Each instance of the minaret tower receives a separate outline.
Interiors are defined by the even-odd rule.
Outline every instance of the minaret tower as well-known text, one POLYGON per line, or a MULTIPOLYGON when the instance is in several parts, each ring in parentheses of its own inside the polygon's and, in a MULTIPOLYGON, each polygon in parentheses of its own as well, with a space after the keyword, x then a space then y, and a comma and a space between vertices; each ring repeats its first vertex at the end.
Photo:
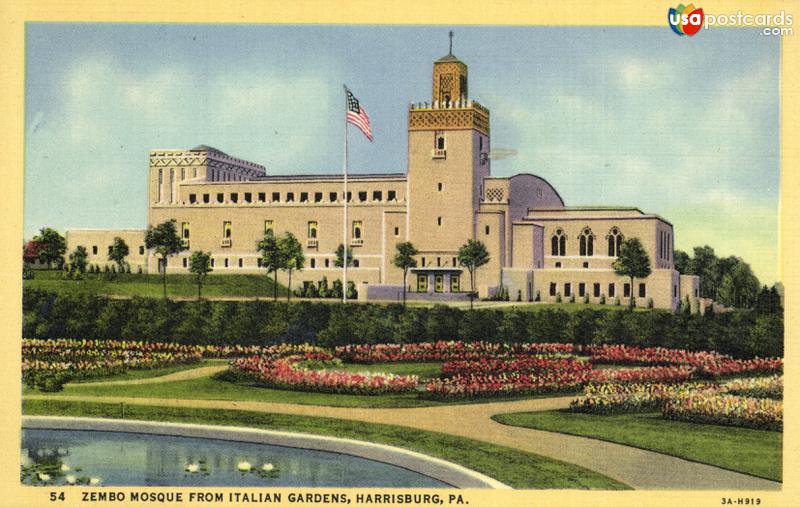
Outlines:
POLYGON ((468 96, 468 67, 452 53, 453 32, 450 32, 450 52, 433 63, 432 96, 431 102, 410 104, 408 121, 409 239, 426 259, 428 265, 452 266, 452 260, 460 246, 468 239, 475 237, 475 218, 483 191, 483 181, 490 173, 488 155, 490 142, 489 135, 489 111, 468 96))

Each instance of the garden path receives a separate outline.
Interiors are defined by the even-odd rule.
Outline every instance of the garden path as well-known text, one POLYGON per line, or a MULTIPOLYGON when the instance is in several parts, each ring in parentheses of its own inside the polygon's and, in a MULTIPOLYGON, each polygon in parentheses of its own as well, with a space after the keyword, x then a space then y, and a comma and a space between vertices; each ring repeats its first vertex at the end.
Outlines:
POLYGON ((120 380, 111 380, 91 382, 84 382, 80 384, 84 386, 88 385, 97 386, 125 385, 138 385, 181 381, 210 376, 228 369, 228 363, 224 364, 200 367, 159 376, 138 379, 120 380))
POLYGON ((556 397, 491 403, 412 408, 350 408, 249 401, 116 397, 72 396, 27 395, 26 399, 45 399, 103 403, 214 409, 228 409, 334 418, 402 426, 450 434, 530 452, 587 468, 622 482, 636 489, 713 489, 724 490, 747 489, 780 489, 780 483, 633 447, 582 437, 503 425, 491 419, 492 415, 515 412, 553 410, 567 407, 572 397, 556 397))

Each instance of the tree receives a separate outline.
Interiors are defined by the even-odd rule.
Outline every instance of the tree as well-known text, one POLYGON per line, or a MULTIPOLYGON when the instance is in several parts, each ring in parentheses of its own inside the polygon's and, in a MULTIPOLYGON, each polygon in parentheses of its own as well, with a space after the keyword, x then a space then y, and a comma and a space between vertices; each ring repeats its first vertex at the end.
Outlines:
POLYGON ((411 242, 401 242, 396 245, 396 253, 392 260, 392 264, 403 271, 403 306, 406 307, 407 281, 408 269, 417 267, 417 262, 414 256, 418 254, 418 251, 411 242))
POLYGON ((740 308, 751 308, 756 304, 759 291, 759 281, 752 271, 749 265, 740 259, 736 259, 737 263, 731 270, 723 275, 718 291, 718 300, 725 305, 740 308))
POLYGON ((696 275, 700 277, 700 297, 716 299, 716 294, 720 281, 719 273, 717 263, 719 261, 712 247, 706 246, 694 248, 694 255, 690 263, 692 274, 696 275))
POLYGON ((675 250, 673 254, 674 266, 675 270, 681 274, 688 275, 692 274, 691 269, 691 259, 689 255, 685 252, 680 250, 675 250))
POLYGON ((274 273, 273 295, 275 300, 277 300, 277 289, 278 287, 277 274, 279 270, 284 269, 285 263, 280 247, 279 249, 278 240, 270 233, 265 233, 264 238, 257 243, 257 250, 261 255, 261 267, 267 269, 267 275, 274 273))
POLYGON ((145 239, 145 245, 147 249, 154 249, 156 254, 161 257, 159 264, 159 269, 162 274, 163 293, 165 298, 167 298, 166 282, 167 262, 168 257, 177 254, 183 249, 180 238, 177 232, 176 221, 172 219, 155 226, 149 226, 146 232, 145 239))
POLYGON ((84 273, 86 268, 87 263, 88 253, 84 246, 79 245, 73 252, 69 254, 69 259, 71 268, 79 273, 84 273))
POLYGON ((629 305, 632 310, 635 304, 634 291, 634 280, 637 278, 645 278, 651 274, 650 260, 648 255, 638 238, 631 238, 622 242, 618 258, 612 265, 616 273, 621 276, 626 276, 630 278, 630 292, 629 305))
POLYGON ((278 241, 278 246, 284 261, 283 268, 288 272, 287 302, 290 300, 291 292, 291 279, 293 270, 303 270, 305 259, 302 246, 296 237, 290 232, 286 232, 278 241))
POLYGON ((115 237, 110 251, 108 254, 108 260, 116 263, 119 268, 118 272, 123 274, 124 270, 125 259, 129 253, 129 247, 123 239, 119 237, 115 237))
POLYGON ((769 289, 765 284, 758 293, 754 307, 756 313, 763 314, 781 314, 783 310, 782 309, 781 299, 776 286, 774 285, 769 289))
POLYGON ((203 280, 207 274, 213 271, 211 264, 211 254, 201 251, 193 252, 189 260, 189 271, 197 276, 198 292, 198 300, 201 300, 201 289, 203 280))
MULTIPOLYGON (((335 252, 336 260, 335 258, 334 266, 340 268, 344 267, 344 248, 343 244, 339 244, 335 252)), ((353 252, 351 247, 347 247, 347 267, 353 267, 353 252)))
POLYGON ((64 256, 67 250, 65 238, 52 228, 42 228, 39 235, 34 237, 33 241, 39 244, 38 253, 38 259, 42 262, 47 264, 49 269, 54 262, 59 270, 64 265, 64 256))
POLYGON ((470 309, 472 309, 475 295, 475 273, 477 269, 489 262, 490 258, 487 250, 485 246, 482 242, 471 239, 461 246, 458 252, 458 260, 459 264, 468 270, 470 277, 470 309))

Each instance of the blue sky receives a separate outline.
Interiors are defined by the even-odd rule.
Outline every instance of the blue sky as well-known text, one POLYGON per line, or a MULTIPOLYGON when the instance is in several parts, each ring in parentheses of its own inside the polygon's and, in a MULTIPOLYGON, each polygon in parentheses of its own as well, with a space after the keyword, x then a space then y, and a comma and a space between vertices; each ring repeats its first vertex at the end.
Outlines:
POLYGON ((691 38, 677 36, 665 27, 510 27, 43 24, 28 24, 26 40, 26 102, 25 235, 30 238, 42 225, 60 229, 146 227, 148 150, 213 145, 232 155, 264 164, 272 174, 341 172, 343 113, 342 83, 347 83, 371 115, 375 143, 351 132, 350 161, 351 172, 405 172, 407 103, 430 100, 431 62, 447 53, 447 30, 455 30, 454 53, 470 67, 469 95, 491 109, 492 150, 516 150, 516 154, 492 162, 492 174, 500 176, 529 171, 550 180, 568 205, 634 205, 672 221, 679 250, 708 243, 721 255, 738 255, 748 260, 764 283, 778 280, 779 130, 779 38, 762 36, 752 29, 710 29, 691 38))

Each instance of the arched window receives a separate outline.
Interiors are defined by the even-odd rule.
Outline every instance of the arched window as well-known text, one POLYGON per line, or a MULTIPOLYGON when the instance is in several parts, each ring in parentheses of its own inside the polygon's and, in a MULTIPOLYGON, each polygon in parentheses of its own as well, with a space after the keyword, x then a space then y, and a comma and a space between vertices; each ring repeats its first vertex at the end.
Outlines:
POLYGON ((615 257, 619 255, 621 244, 624 239, 624 237, 620 231, 617 227, 612 227, 610 230, 608 235, 606 236, 608 244, 608 256, 615 257))
POLYGON ((561 228, 557 228, 555 232, 551 239, 551 256, 566 256, 566 236, 561 228))
POLYGON ((579 241, 579 254, 582 256, 593 256, 593 249, 594 235, 589 227, 585 227, 581 233, 578 237, 579 241))

